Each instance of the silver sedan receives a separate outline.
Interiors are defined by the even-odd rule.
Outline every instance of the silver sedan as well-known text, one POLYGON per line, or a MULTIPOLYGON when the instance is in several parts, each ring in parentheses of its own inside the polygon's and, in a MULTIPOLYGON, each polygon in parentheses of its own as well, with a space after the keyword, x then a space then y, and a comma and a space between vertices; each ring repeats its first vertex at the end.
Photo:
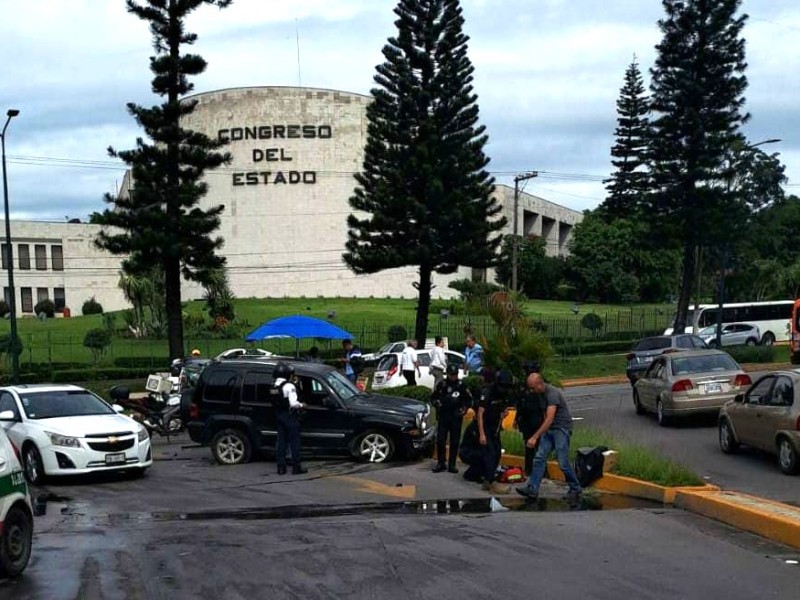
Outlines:
POLYGON ((663 426, 668 425, 671 418, 702 413, 715 413, 727 402, 746 389, 751 383, 751 379, 728 353, 718 350, 695 350, 687 352, 676 352, 663 355, 655 359, 642 378, 637 381, 633 391, 633 400, 637 415, 652 411, 657 415, 658 423, 663 426))

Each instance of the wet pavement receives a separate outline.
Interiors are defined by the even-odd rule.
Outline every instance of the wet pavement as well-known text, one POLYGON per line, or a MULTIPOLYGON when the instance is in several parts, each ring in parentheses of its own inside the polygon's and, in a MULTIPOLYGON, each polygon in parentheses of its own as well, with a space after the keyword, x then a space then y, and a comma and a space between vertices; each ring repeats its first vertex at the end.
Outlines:
POLYGON ((47 512, 37 519, 34 551, 28 570, 18 581, 0 581, 2 600, 72 600, 162 598, 443 598, 535 597, 640 598, 750 598, 764 595, 777 598, 793 598, 800 578, 799 553, 682 511, 611 495, 589 494, 573 505, 564 499, 561 485, 543 485, 540 501, 531 503, 513 493, 492 495, 452 474, 432 474, 428 462, 375 466, 337 460, 312 462, 307 475, 278 477, 273 462, 258 462, 233 468, 212 465, 206 449, 182 449, 174 443, 157 451, 158 461, 144 479, 130 480, 120 475, 56 481, 37 491, 47 512))

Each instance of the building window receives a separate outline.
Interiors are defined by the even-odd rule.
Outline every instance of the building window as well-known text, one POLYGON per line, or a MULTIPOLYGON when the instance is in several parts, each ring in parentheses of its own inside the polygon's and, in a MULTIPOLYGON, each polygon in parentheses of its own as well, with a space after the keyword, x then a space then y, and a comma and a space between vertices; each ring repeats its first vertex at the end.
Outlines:
POLYGON ((7 271, 8 267, 8 244, 4 243, 0 246, 1 250, 0 250, 2 265, 2 269, 7 271))
POLYGON ((35 247, 35 252, 36 270, 46 270, 47 268, 46 246, 38 244, 35 247))
POLYGON ((33 307, 32 288, 28 287, 21 287, 21 299, 22 305, 21 310, 25 313, 33 313, 33 307))
POLYGON ((19 244, 18 248, 19 264, 19 270, 30 270, 30 248, 28 244, 19 244))
POLYGON ((49 297, 48 288, 43 288, 39 287, 41 288, 37 288, 37 303, 41 302, 48 299, 49 297))
POLYGON ((56 312, 62 313, 65 307, 65 288, 54 288, 54 304, 56 312))
POLYGON ((6 303, 10 305, 10 288, 6 286, 5 288, 4 286, 4 296, 3 296, 6 303))
POLYGON ((64 271, 63 256, 63 247, 60 245, 52 245, 51 249, 52 271, 64 271))

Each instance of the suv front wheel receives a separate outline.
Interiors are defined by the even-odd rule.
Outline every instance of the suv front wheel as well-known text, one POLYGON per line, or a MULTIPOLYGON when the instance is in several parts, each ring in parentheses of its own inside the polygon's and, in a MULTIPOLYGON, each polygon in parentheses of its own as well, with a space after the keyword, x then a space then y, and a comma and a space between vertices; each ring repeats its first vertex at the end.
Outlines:
POLYGON ((211 444, 211 448, 213 456, 216 462, 223 465, 233 465, 246 463, 250 460, 251 454, 251 443, 246 433, 239 429, 227 428, 216 433, 212 439, 211 444))
POLYGON ((365 462, 378 463, 388 462, 393 457, 395 450, 395 445, 394 441, 390 435, 382 431, 376 430, 369 430, 360 435, 357 439, 354 447, 356 456, 365 462))

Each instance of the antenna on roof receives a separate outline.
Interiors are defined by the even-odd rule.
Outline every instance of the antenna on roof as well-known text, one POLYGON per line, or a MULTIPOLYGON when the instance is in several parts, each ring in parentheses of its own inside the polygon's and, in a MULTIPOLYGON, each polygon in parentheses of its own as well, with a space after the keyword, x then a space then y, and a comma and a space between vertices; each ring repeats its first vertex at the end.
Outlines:
POLYGON ((295 21, 296 31, 296 39, 297 57, 298 79, 298 87, 302 87, 301 76, 300 48, 299 35, 298 21, 296 17, 295 21))

